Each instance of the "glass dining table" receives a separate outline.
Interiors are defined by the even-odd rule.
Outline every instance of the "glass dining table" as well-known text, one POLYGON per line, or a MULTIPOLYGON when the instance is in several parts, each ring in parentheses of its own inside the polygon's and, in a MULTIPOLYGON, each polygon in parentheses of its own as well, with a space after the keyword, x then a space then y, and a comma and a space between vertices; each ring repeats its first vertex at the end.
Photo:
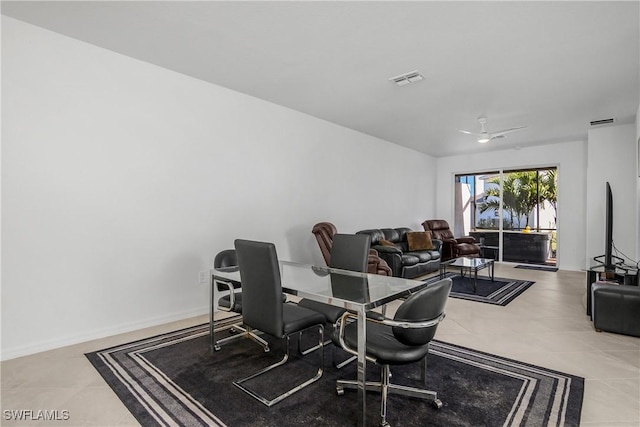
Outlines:
MULTIPOLYGON (((381 307, 392 301, 405 297, 428 285, 422 281, 322 267, 285 261, 280 261, 281 280, 283 292, 300 297, 342 307, 357 313, 358 319, 357 379, 358 385, 358 426, 364 426, 366 418, 366 394, 365 389, 366 377, 366 330, 367 326, 366 313, 376 308, 381 307)), ((242 282, 237 266, 218 269, 212 269, 210 276, 210 335, 212 351, 217 349, 214 327, 214 313, 216 305, 214 294, 214 281, 222 281, 238 286, 242 282)))

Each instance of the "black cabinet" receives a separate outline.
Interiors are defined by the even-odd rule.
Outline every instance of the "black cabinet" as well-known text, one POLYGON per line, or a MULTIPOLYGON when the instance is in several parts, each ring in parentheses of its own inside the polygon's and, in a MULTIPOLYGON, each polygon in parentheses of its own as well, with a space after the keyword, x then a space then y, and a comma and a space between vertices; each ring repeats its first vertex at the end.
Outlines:
MULTIPOLYGON (((547 232, 529 232, 531 233, 505 231, 503 234, 503 261, 512 262, 527 262, 531 263, 544 264, 549 257, 551 244, 551 233, 547 232)), ((499 233, 496 231, 475 231, 470 233, 481 245, 490 246, 498 246, 499 242, 499 233)))

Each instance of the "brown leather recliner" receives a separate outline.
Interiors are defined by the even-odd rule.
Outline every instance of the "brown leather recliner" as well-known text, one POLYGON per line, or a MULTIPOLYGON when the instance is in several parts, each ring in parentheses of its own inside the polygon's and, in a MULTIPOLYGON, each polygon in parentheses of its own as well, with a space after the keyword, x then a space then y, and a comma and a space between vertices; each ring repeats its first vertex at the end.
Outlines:
POLYGON ((480 252, 480 247, 476 242, 475 238, 468 236, 455 238, 446 220, 425 220, 422 224, 425 230, 432 232, 432 238, 442 240, 443 242, 442 256, 444 260, 461 257, 478 257, 480 252))
MULTIPOLYGON (((338 232, 336 228, 331 222, 321 222, 314 225, 312 232, 315 236, 326 264, 329 265, 331 249, 333 240, 333 236, 338 232)), ((379 257, 377 251, 372 248, 369 253, 368 262, 368 273, 390 276, 392 275, 391 269, 384 260, 379 257)))

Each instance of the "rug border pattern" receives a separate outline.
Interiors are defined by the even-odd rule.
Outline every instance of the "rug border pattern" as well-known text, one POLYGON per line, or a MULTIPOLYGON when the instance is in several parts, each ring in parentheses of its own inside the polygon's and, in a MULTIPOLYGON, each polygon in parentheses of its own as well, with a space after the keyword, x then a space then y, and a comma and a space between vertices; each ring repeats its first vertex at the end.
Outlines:
MULTIPOLYGON (((226 426, 223 422, 158 369, 143 356, 144 352, 154 350, 160 347, 174 344, 180 341, 192 339, 209 334, 209 324, 203 324, 112 347, 85 355, 109 385, 113 386, 110 381, 116 382, 120 386, 114 391, 142 425, 148 425, 152 422, 159 426, 190 425, 215 426, 226 426), (128 393, 134 398, 137 405, 135 409, 128 406, 123 393, 128 393), (178 413, 179 419, 175 418, 178 413)), ((237 322, 242 316, 235 316, 216 323, 216 329, 224 329, 237 322)))
MULTIPOLYGON (((505 282, 506 284, 487 296, 477 295, 451 291, 450 297, 455 298, 501 306, 505 306, 511 302, 535 283, 535 281, 516 280, 506 278, 494 277, 494 281, 505 282)), ((439 276, 434 276, 424 281, 431 283, 440 280, 439 276)), ((444 277, 460 276, 459 274, 452 272, 447 272, 444 277)))
MULTIPOLYGON (((207 335, 209 331, 209 324, 203 324, 86 354, 86 356, 140 423, 145 426, 152 425, 164 426, 181 425, 225 426, 224 422, 192 397, 145 358, 144 353, 165 346, 207 335), (127 400, 127 395, 135 399, 135 409, 127 400)), ((522 380, 522 387, 505 422, 504 426, 527 425, 529 420, 538 425, 542 416, 546 425, 564 426, 567 414, 571 387, 575 384, 582 390, 585 382, 582 378, 457 345, 434 340, 430 346, 430 353, 522 380), (545 408, 543 414, 539 414, 541 406, 545 408)), ((215 326, 223 328, 238 320, 233 318, 215 326)))

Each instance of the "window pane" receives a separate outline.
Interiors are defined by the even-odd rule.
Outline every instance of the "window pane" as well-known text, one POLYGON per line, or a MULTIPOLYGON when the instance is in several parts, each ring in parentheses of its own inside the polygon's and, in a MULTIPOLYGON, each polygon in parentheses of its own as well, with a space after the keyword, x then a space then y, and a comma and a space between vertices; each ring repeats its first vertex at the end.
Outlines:
POLYGON ((537 168, 504 171, 501 178, 500 171, 455 175, 455 203, 453 228, 455 236, 472 235, 483 245, 497 249, 501 240, 504 247, 501 258, 505 261, 542 263, 555 261, 556 244, 557 168, 537 168), (500 229, 503 234, 500 240, 500 229))

